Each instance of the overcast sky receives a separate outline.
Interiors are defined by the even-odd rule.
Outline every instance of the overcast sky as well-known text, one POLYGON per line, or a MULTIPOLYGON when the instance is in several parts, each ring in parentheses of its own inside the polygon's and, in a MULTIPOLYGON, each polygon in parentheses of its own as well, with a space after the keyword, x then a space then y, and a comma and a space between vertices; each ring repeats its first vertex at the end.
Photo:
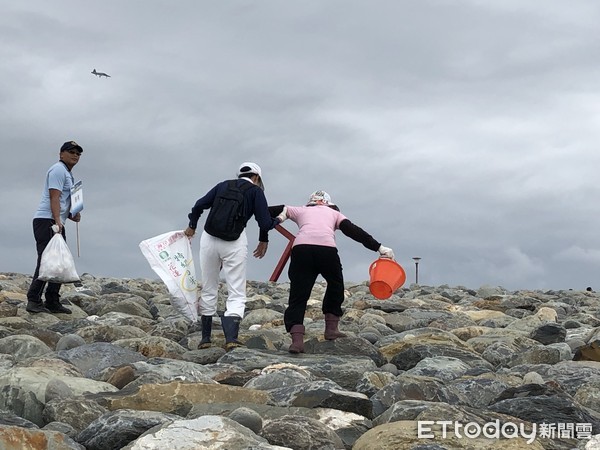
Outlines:
MULTIPOLYGON (((39 201, 46 171, 57 159, 62 142, 74 139, 85 149, 74 177, 83 180, 85 206, 79 227, 80 257, 76 259, 78 272, 99 276, 157 278, 137 246, 144 239, 187 226, 187 215, 195 201, 221 180, 234 177, 241 161, 253 161, 262 166, 268 204, 303 205, 313 190, 326 190, 348 218, 394 251, 410 282, 415 282, 414 256, 420 256, 419 284, 477 287, 488 284, 514 289, 600 289, 599 179, 600 151, 600 3, 596 0, 563 1, 559 0, 404 0, 208 1, 110 0, 98 1, 0 0, 0 146, 2 153, 0 172, 2 218, 0 272, 33 273, 36 256, 31 221, 39 201), (92 76, 92 68, 112 75, 109 79, 92 76)), ((369 264, 378 256, 337 231, 337 240, 347 281, 367 281, 369 264)), ((269 253, 262 261, 249 257, 248 279, 267 281, 287 242, 276 230, 270 233, 269 253)), ((259 230, 253 220, 248 229, 250 251, 256 247, 259 230)), ((67 223, 67 240, 76 255, 75 223, 67 223)), ((294 233, 296 225, 288 221, 283 225, 294 233)), ((196 257, 200 235, 192 241, 196 257)), ((287 281, 287 268, 279 281, 287 281)))

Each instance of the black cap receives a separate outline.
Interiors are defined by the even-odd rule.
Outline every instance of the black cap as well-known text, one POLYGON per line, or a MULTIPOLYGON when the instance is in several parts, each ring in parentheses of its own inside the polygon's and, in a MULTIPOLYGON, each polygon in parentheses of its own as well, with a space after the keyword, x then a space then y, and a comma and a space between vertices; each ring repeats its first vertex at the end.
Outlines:
POLYGON ((83 148, 78 144, 74 141, 66 141, 62 146, 60 150, 60 152, 68 151, 73 149, 77 149, 81 152, 83 152, 83 148))

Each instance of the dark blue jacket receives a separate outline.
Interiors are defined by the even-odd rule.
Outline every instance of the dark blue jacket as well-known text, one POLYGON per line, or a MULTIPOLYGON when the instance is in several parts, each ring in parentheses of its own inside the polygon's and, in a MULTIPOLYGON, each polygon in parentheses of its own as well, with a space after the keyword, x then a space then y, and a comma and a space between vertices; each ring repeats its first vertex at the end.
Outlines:
MULTIPOLYGON (((267 231, 273 229, 279 222, 279 220, 271 217, 268 209, 268 205, 263 191, 257 186, 253 185, 254 186, 244 192, 245 210, 247 214, 247 220, 254 216, 261 230, 267 231)), ((196 229, 198 221, 203 211, 211 208, 218 193, 226 190, 229 179, 219 183, 215 186, 204 196, 197 201, 188 215, 190 228, 196 229)), ((239 187, 244 183, 253 183, 246 179, 241 178, 236 180, 239 187)))

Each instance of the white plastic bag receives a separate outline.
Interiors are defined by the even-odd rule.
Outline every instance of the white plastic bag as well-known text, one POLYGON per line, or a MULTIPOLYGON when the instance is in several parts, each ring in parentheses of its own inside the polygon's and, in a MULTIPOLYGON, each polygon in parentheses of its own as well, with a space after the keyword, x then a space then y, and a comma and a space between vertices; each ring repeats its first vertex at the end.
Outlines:
MULTIPOLYGON (((60 283, 69 283, 79 281, 80 279, 77 273, 73 257, 61 233, 55 233, 44 250, 41 258, 38 279, 45 281, 60 283)), ((58 227, 53 224, 53 229, 55 232, 58 227)))
POLYGON ((182 231, 173 231, 142 241, 139 246, 154 272, 160 277, 167 287, 172 297, 171 304, 184 316, 194 322, 198 321, 198 314, 197 310, 198 304, 197 284, 190 240, 182 231))

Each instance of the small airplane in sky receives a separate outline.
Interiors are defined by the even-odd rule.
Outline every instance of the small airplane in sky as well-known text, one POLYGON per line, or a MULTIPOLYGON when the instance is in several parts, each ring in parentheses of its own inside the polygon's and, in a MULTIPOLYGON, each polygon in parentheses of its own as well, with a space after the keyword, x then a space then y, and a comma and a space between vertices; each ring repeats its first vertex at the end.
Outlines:
POLYGON ((109 78, 107 77, 111 77, 111 76, 105 73, 101 72, 97 72, 96 69, 93 69, 93 71, 91 73, 99 77, 99 78, 104 77, 109 78))

